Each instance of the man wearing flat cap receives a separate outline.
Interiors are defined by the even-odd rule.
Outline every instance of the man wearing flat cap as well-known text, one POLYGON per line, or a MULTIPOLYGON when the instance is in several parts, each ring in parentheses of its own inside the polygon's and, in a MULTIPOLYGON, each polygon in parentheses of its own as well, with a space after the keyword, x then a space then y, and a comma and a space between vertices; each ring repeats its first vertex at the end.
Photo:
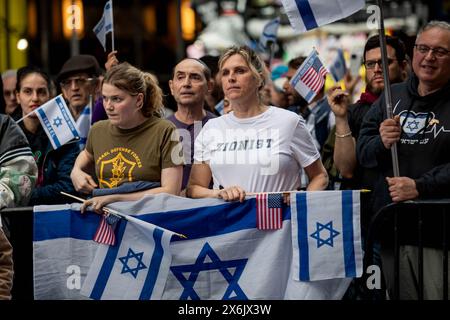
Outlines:
POLYGON ((61 88, 64 97, 67 102, 70 109, 75 120, 79 118, 84 109, 88 105, 90 95, 95 98, 95 94, 98 83, 99 83, 98 78, 102 73, 97 60, 93 55, 78 55, 70 58, 63 65, 57 77, 57 80, 61 88))

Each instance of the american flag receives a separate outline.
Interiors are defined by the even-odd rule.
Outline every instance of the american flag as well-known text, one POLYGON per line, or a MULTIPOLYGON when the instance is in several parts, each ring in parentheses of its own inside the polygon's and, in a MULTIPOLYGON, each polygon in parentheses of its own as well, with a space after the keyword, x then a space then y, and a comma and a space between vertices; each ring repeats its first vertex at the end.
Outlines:
POLYGON ((93 240, 99 243, 110 245, 114 245, 116 240, 115 237, 114 231, 114 227, 113 227, 116 222, 121 219, 120 217, 112 214, 107 214, 109 215, 103 215, 101 219, 101 221, 98 227, 93 240))
POLYGON ((303 63, 299 68, 291 80, 292 85, 309 104, 321 89, 325 82, 324 78, 328 71, 323 65, 318 55, 317 51, 314 48, 313 50, 303 63))
POLYGON ((281 194, 257 194, 256 197, 257 219, 257 228, 261 230, 271 230, 280 229, 282 226, 282 208, 283 200, 281 194))

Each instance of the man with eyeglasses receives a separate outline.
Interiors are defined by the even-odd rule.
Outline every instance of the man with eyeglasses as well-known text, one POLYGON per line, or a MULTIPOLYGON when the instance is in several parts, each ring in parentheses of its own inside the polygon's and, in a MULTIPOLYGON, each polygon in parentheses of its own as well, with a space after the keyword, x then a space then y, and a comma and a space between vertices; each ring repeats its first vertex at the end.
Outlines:
MULTIPOLYGON (((379 35, 374 35, 368 39, 365 45, 363 57, 366 70, 365 80, 366 84, 365 92, 361 94, 360 98, 355 104, 349 105, 349 94, 338 87, 331 89, 328 95, 328 101, 332 110, 336 117, 335 138, 335 144, 333 157, 336 168, 342 176, 341 189, 351 189, 370 188, 371 176, 370 172, 360 167, 356 158, 356 143, 364 117, 371 107, 374 102, 379 98, 384 88, 384 82, 379 35)), ((387 50, 389 69, 389 78, 391 83, 396 83, 403 82, 406 78, 408 67, 408 63, 406 58, 405 47, 402 41, 394 37, 386 36, 387 50)))
MULTIPOLYGON (((365 117, 357 144, 357 154, 359 162, 365 167, 378 170, 379 174, 375 182, 373 191, 376 195, 372 209, 377 210, 391 202, 399 202, 412 199, 441 198, 449 198, 450 185, 450 24, 442 21, 431 21, 418 33, 415 44, 412 66, 413 72, 405 83, 392 86, 393 119, 385 119, 385 101, 383 97, 376 102, 365 117), (397 144, 400 177, 393 177, 391 150, 393 143, 397 144)), ((424 299, 442 299, 442 251, 434 248, 442 248, 442 220, 431 214, 424 214, 422 223, 423 229, 424 299)), ((401 286, 400 299, 418 299, 417 280, 419 276, 416 266, 418 253, 417 242, 417 221, 409 220, 400 226, 404 232, 401 237, 400 256, 400 280, 401 286)), ((390 294, 394 286, 393 257, 386 247, 382 247, 383 269, 390 294)))
POLYGON ((98 83, 98 77, 102 74, 97 59, 91 55, 78 55, 70 58, 63 65, 60 72, 57 77, 57 80, 61 88, 63 95, 66 100, 75 120, 77 120, 86 106, 89 102, 89 95, 95 96, 98 83))
POLYGON ((79 55, 69 58, 63 65, 60 72, 56 77, 68 106, 74 118, 77 123, 77 127, 80 135, 80 149, 84 148, 89 130, 91 125, 91 116, 97 116, 100 111, 100 118, 106 119, 106 115, 102 105, 95 104, 96 93, 99 88, 99 81, 98 77, 102 74, 98 61, 93 55, 79 55), (92 111, 88 106, 92 96, 92 111))
MULTIPOLYGON (((328 164, 332 169, 330 175, 334 181, 340 183, 340 189, 372 189, 371 182, 378 172, 363 168, 359 164, 356 157, 356 143, 364 117, 381 94, 384 88, 384 83, 379 35, 374 35, 367 40, 364 48, 363 57, 366 70, 365 78, 366 88, 356 103, 349 105, 349 98, 350 94, 339 87, 332 88, 328 94, 328 102, 335 116, 335 129, 331 131, 327 144, 327 148, 334 145, 333 153, 334 167, 328 164)), ((387 50, 389 69, 389 78, 392 83, 398 83, 405 80, 408 68, 404 43, 396 37, 386 36, 387 50)), ((365 238, 372 214, 370 205, 372 194, 366 193, 361 195, 361 219, 362 233, 365 238)), ((349 291, 348 298, 355 300, 357 295, 362 294, 359 290, 359 284, 355 283, 353 289, 349 291)), ((383 295, 379 293, 378 298, 383 300, 383 295)), ((378 253, 375 248, 374 257, 378 253)), ((376 264, 377 258, 373 258, 376 264)))

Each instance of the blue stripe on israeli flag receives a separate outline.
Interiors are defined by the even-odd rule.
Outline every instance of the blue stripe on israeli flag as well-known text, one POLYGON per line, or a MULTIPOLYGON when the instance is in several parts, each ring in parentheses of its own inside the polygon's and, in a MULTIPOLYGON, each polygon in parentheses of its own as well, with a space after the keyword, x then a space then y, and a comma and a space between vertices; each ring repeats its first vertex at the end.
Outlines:
POLYGON ((342 214, 343 242, 343 247, 345 266, 345 271, 346 277, 356 277, 356 271, 355 254, 354 241, 353 218, 353 190, 346 190, 342 192, 342 214))
POLYGON ((61 144, 45 112, 40 108, 35 110, 39 113, 39 114, 42 120, 42 121, 47 129, 47 130, 50 135, 52 144, 53 144, 55 150, 56 149, 62 146, 61 145, 61 144))
POLYGON ((298 10, 307 30, 310 30, 318 27, 318 25, 315 18, 309 2, 308 0, 295 0, 298 10))

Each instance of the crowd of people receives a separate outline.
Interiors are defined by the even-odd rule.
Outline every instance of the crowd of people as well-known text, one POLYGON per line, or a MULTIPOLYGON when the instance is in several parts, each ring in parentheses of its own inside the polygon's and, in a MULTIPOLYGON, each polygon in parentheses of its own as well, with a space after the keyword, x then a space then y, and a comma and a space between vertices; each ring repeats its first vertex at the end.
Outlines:
MULTIPOLYGON (((411 59, 407 56, 405 46, 398 38, 386 36, 388 73, 384 76, 379 35, 369 37, 362 53, 366 88, 357 102, 350 101, 355 80, 347 73, 344 88, 336 86, 327 91, 323 89, 309 104, 289 82, 306 57, 296 57, 284 65, 270 66, 253 50, 247 47, 231 47, 219 57, 187 58, 175 64, 169 84, 170 92, 176 103, 176 111, 170 115, 165 112, 164 95, 156 76, 117 59, 115 51, 110 53, 103 73, 96 58, 90 55, 78 55, 67 60, 56 78, 56 86, 45 71, 32 66, 25 66, 16 71, 10 70, 2 74, 2 96, 0 100, 0 209, 17 206, 70 203, 61 191, 86 198, 81 208, 103 214, 105 206, 112 202, 137 200, 147 194, 167 193, 195 198, 214 197, 229 201, 244 201, 248 193, 283 192, 285 202, 289 202, 289 191, 339 189, 368 189, 373 191, 363 196, 362 227, 363 238, 372 215, 388 203, 421 198, 449 197, 450 186, 450 123, 450 23, 433 20, 418 32, 411 59), (80 137, 54 150, 34 111, 55 96, 57 90, 61 92, 80 130, 80 137), (386 103, 383 93, 385 76, 390 77, 394 118, 386 117, 386 103), (395 143, 397 147, 401 176, 394 176, 390 149, 395 143), (83 119, 87 114, 90 120, 86 131, 83 119)), ((426 299, 442 299, 442 267, 439 248, 431 243, 426 249, 424 292, 426 299)), ((411 235, 411 241, 401 247, 400 272, 405 287, 401 299, 417 299, 417 268, 410 267, 411 258, 417 255, 417 244, 411 235)), ((12 249, 0 227, 0 299, 10 299, 13 280, 12 249)), ((376 254, 380 255, 389 298, 393 289, 392 253, 382 247, 376 254)))

